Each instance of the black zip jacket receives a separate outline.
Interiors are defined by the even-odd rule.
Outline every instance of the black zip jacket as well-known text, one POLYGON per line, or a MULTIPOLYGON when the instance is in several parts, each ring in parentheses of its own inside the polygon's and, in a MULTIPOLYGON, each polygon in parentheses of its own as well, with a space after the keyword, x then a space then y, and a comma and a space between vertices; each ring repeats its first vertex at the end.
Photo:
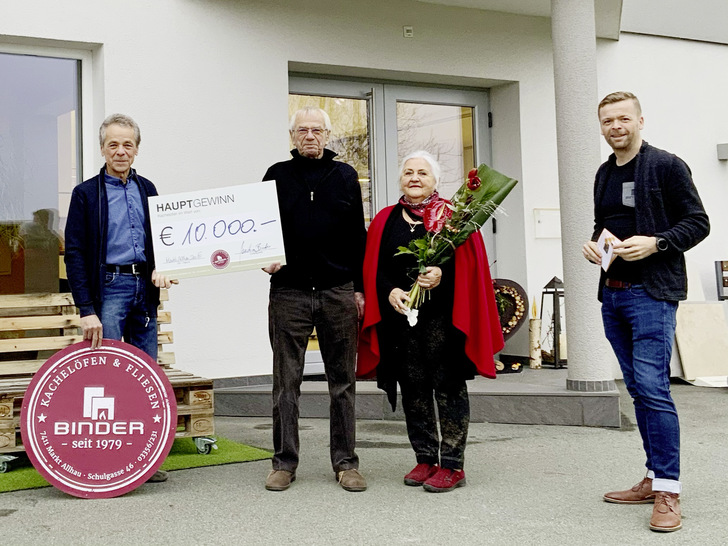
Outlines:
MULTIPOLYGON (((657 252, 642 260, 642 283, 648 294, 656 300, 679 301, 687 298, 687 276, 684 257, 684 252, 696 245, 710 233, 709 220, 693 182, 690 169, 679 157, 643 142, 636 159, 635 172, 635 214, 637 235, 663 237, 668 243, 667 250, 657 252)), ((599 168, 596 175, 594 190, 595 212, 595 227, 592 240, 597 241, 604 225, 599 205, 604 194, 606 183, 617 159, 613 153, 599 168)), ((598 297, 601 302, 606 273, 601 269, 598 297)))
MULTIPOLYGON (((65 233, 65 261, 68 278, 75 304, 79 308, 81 316, 96 314, 100 319, 103 296, 103 287, 106 259, 108 216, 108 203, 105 185, 105 165, 98 175, 75 187, 72 193, 65 233)), ((145 253, 147 260, 146 282, 147 310, 150 317, 156 317, 159 303, 159 290, 151 281, 151 274, 155 267, 148 202, 148 197, 159 195, 152 181, 139 176, 133 168, 128 176, 138 181, 145 214, 144 228, 145 236, 145 253)))
POLYGON ((326 149, 321 159, 304 158, 294 148, 291 160, 274 164, 268 170, 262 180, 275 180, 276 184, 287 264, 270 278, 273 286, 303 289, 327 289, 353 282, 355 291, 363 293, 362 269, 366 238, 361 191, 356 170, 346 164, 333 159, 336 155, 333 151, 326 149))

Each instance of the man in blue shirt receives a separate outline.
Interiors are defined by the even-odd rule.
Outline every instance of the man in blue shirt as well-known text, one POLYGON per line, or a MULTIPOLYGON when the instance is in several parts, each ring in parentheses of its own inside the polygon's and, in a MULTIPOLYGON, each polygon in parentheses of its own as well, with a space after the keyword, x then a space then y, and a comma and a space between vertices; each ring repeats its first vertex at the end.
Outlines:
MULTIPOLYGON (((106 163, 97 175, 73 189, 65 233, 66 243, 65 260, 70 287, 76 304, 80 311, 84 339, 90 340, 92 348, 100 347, 103 338, 127 341, 156 360, 158 347, 156 314, 159 303, 159 289, 172 286, 169 277, 156 273, 147 198, 158 194, 152 182, 140 176, 131 167, 138 152, 140 133, 138 125, 128 116, 114 113, 103 122, 99 131, 101 151, 106 163)), ((148 481, 165 481, 167 473, 159 471, 148 481)))

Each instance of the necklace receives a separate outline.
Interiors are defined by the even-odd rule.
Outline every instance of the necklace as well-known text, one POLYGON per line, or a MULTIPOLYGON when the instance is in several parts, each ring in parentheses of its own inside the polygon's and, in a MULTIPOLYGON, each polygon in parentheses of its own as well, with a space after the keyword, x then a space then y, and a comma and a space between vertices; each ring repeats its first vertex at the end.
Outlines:
POLYGON ((408 214, 403 210, 403 217, 409 225, 410 227, 410 233, 414 233, 416 226, 421 224, 424 222, 420 221, 412 221, 408 214))

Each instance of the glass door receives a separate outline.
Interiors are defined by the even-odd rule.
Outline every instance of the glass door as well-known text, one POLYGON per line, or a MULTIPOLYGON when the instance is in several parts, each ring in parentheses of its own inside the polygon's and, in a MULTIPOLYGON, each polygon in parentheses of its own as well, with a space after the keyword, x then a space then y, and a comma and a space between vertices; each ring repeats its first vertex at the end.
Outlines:
POLYGON ((291 77, 289 83, 289 118, 297 110, 305 106, 319 107, 328 113, 332 124, 331 136, 327 147, 338 154, 337 160, 345 162, 355 168, 359 176, 364 206, 365 220, 368 225, 378 208, 375 203, 376 181, 379 178, 376 173, 376 157, 383 151, 379 150, 376 136, 379 132, 376 127, 375 114, 376 106, 372 87, 358 83, 291 77))
POLYGON ((332 125, 331 137, 327 147, 338 154, 337 159, 352 166, 358 172, 367 225, 371 218, 371 180, 370 157, 369 105, 366 99, 309 95, 290 93, 289 98, 289 118, 298 110, 306 106, 314 106, 322 109, 329 114, 332 125))
MULTIPOLYGON (((385 85, 383 91, 386 120, 395 120, 387 124, 385 130, 387 141, 387 201, 393 204, 399 197, 399 169, 403 158, 413 151, 424 150, 432 154, 441 165, 441 177, 438 193, 448 200, 463 183, 469 170, 481 163, 490 163, 491 150, 488 129, 488 96, 485 92, 396 85, 385 85), (396 150, 390 143, 396 143, 396 150)), ((489 220, 482 230, 489 258, 493 265, 491 273, 495 277, 496 273, 494 267, 496 255, 493 220, 489 220)))
MULTIPOLYGON (((449 199, 463 182, 469 170, 480 163, 489 163, 491 154, 488 124, 488 96, 486 91, 460 90, 376 82, 335 80, 291 75, 289 81, 289 115, 304 106, 317 106, 327 111, 332 121, 332 134, 328 147, 338 154, 338 159, 352 165, 359 174, 367 224, 378 211, 400 199, 399 168, 402 158, 413 151, 423 149, 433 154, 440 163, 442 170, 439 193, 449 199)), ((308 346, 305 374, 324 373, 315 333, 308 346)), ((482 230, 491 264, 495 264, 496 254, 492 220, 482 230)), ((497 276, 493 265, 491 275, 497 276)))
POLYGON ((400 165, 404 157, 417 150, 426 150, 436 158, 441 168, 441 178, 438 191, 443 197, 448 198, 458 190, 467 174, 475 165, 473 114, 474 108, 452 105, 443 105, 398 101, 396 105, 397 139, 397 164, 400 165))
MULTIPOLYGON (((370 88, 357 84, 350 84, 346 82, 328 81, 323 85, 321 80, 312 80, 300 78, 291 78, 289 85, 289 118, 298 110, 306 106, 313 106, 325 110, 330 116, 332 127, 331 136, 327 147, 338 154, 336 159, 354 167, 358 173, 364 207, 365 222, 368 226, 374 214, 373 195, 374 182, 373 167, 374 162, 372 149, 374 138, 372 93, 370 88)), ((320 353, 317 336, 315 330, 309 338, 307 349, 304 373, 308 375, 319 375, 324 373, 323 361, 320 353)))
MULTIPOLYGON (((489 163, 491 154, 488 120, 489 105, 487 91, 436 88, 376 82, 334 80, 293 75, 289 80, 289 113, 305 105, 315 105, 327 110, 332 120, 333 129, 330 147, 339 154, 339 159, 351 163, 359 173, 368 219, 381 209, 397 201, 399 197, 399 163, 409 152, 419 149, 427 149, 442 162, 443 174, 440 193, 445 197, 451 196, 473 166, 480 163, 489 163)), ((489 253, 496 251, 489 246, 489 253)))

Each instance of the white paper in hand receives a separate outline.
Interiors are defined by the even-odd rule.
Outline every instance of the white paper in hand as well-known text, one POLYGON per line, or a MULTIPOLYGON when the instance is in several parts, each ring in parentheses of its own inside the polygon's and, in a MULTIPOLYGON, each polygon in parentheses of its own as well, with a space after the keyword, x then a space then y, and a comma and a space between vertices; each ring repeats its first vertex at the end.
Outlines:
POLYGON ((601 265, 605 272, 609 267, 616 257, 614 254, 613 244, 620 241, 619 239, 606 229, 603 229, 597 242, 601 258, 601 265))

